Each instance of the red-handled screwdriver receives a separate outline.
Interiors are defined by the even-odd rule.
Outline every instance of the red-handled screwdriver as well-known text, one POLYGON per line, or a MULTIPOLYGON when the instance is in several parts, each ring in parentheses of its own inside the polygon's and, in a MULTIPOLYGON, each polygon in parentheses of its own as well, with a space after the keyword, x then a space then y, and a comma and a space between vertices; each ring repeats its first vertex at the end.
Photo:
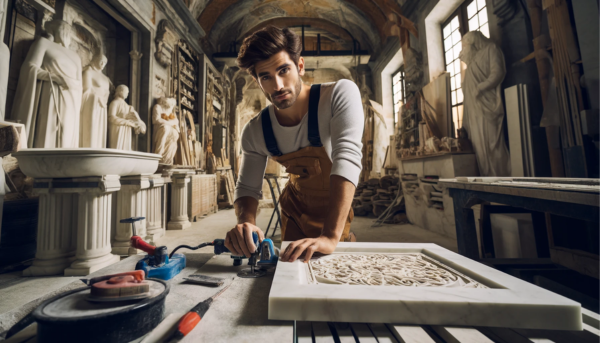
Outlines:
POLYGON ((178 342, 185 337, 188 333, 192 331, 202 318, 208 310, 214 300, 226 290, 231 284, 226 286, 220 291, 211 297, 199 303, 181 318, 179 322, 176 330, 171 336, 167 342, 171 343, 178 342))

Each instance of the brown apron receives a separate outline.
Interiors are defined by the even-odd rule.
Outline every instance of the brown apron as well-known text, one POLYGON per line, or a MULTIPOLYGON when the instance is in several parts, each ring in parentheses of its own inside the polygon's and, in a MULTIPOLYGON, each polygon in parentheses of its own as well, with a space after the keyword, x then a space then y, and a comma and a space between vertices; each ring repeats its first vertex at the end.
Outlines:
MULTIPOLYGON (((308 134, 311 145, 294 152, 282 155, 277 146, 272 127, 268 107, 263 110, 261 114, 262 126, 267 148, 271 154, 271 158, 285 167, 290 178, 281 195, 280 200, 282 215, 281 219, 282 241, 293 241, 308 238, 316 238, 320 236, 326 219, 330 211, 330 177, 332 166, 332 162, 321 142, 318 127, 318 106, 320 95, 320 85, 313 85, 310 90, 308 120, 308 134)), ((350 226, 354 216, 351 208, 340 240, 345 241, 349 240, 350 226)))

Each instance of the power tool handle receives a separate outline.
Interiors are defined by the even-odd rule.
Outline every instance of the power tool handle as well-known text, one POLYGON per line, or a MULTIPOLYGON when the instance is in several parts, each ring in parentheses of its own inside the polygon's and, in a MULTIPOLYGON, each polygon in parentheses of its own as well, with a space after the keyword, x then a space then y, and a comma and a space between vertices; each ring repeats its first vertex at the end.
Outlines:
MULTIPOLYGON (((214 253, 218 255, 222 253, 230 252, 230 250, 226 248, 224 239, 216 239, 213 241, 214 249, 214 253)), ((258 234, 255 232, 252 233, 254 243, 257 248, 258 246, 258 234)))
POLYGON ((142 250, 152 256, 154 256, 156 247, 153 246, 147 243, 139 236, 132 236, 130 240, 130 244, 133 248, 142 250))

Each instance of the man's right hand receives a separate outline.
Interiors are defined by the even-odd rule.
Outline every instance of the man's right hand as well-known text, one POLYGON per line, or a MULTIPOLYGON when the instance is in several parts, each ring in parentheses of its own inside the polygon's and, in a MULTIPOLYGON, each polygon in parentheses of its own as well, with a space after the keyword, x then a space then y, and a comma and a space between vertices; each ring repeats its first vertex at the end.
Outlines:
POLYGON ((225 239, 225 246, 230 250, 232 255, 237 256, 245 256, 249 258, 251 254, 255 252, 257 248, 254 243, 252 237, 252 233, 256 232, 261 243, 264 239, 264 234, 260 228, 250 223, 246 222, 246 223, 236 225, 233 229, 228 232, 225 239))

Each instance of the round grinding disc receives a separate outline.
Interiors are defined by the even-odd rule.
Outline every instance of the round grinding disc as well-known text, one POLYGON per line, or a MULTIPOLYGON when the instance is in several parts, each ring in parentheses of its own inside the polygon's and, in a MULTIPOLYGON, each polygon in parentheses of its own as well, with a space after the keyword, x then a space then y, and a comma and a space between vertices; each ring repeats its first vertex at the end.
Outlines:
MULTIPOLYGON (((113 312, 125 311, 129 308, 136 306, 141 302, 138 300, 127 300, 107 303, 105 302, 93 302, 89 301, 91 288, 87 287, 86 288, 58 299, 50 303, 43 307, 41 312, 43 315, 57 319, 66 318, 79 318, 109 314, 113 312)), ((150 299, 159 295, 165 291, 166 286, 159 282, 149 280, 150 288, 150 299)))
POLYGON ((73 290, 59 295, 42 303, 32 314, 38 323, 38 342, 129 342, 146 334, 159 324, 163 319, 165 304, 165 298, 169 291, 169 286, 166 282, 156 279, 145 279, 150 285, 150 296, 144 299, 113 302, 92 302, 88 300, 91 288, 87 287, 73 290))

